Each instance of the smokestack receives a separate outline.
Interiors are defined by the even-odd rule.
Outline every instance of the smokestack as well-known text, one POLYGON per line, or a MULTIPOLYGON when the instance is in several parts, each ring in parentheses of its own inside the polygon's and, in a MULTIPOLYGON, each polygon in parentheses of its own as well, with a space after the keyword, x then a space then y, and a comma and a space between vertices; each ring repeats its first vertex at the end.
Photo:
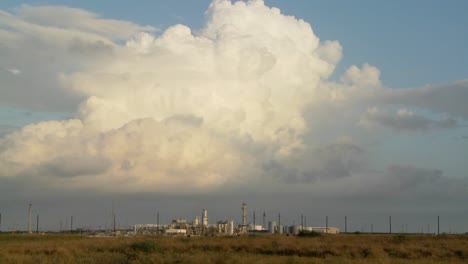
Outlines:
POLYGON ((245 202, 242 205, 243 217, 242 221, 242 225, 245 226, 247 225, 247 211, 246 213, 247 209, 246 206, 247 206, 245 202))
POLYGON ((263 217, 263 229, 266 229, 266 224, 265 220, 266 218, 266 214, 264 210, 263 217))
POLYGON ((202 218, 202 225, 204 226, 208 226, 208 222, 207 209, 203 209, 202 218))
POLYGON ((301 216, 301 230, 304 230, 304 217, 302 213, 301 216))
POLYGON ((347 233, 347 216, 345 216, 345 233, 347 233))
POLYGON ((328 216, 326 216, 326 226, 325 233, 328 233, 328 216))
POLYGON ((254 232, 255 230, 256 220, 255 211, 253 213, 253 220, 254 232))
POLYGON ((31 234, 32 232, 32 224, 31 220, 32 222, 31 218, 32 208, 32 204, 29 204, 28 219, 28 233, 31 234))

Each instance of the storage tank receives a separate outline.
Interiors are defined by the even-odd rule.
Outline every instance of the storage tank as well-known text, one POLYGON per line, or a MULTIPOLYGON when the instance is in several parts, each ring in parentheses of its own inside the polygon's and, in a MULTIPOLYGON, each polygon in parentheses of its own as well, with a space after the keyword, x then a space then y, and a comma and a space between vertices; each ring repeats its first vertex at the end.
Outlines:
POLYGON ((274 221, 269 221, 268 224, 268 229, 269 233, 270 233, 274 234, 275 232, 276 226, 276 222, 274 221))

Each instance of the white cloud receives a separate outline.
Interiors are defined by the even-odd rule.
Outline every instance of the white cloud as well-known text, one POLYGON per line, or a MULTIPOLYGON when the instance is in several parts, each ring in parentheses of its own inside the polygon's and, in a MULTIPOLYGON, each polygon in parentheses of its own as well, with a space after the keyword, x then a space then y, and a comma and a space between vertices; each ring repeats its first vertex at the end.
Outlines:
POLYGON ((127 38, 131 36, 136 32, 141 31, 155 31, 156 28, 149 26, 142 26, 126 21, 100 18, 99 16, 95 14, 82 9, 66 7, 67 6, 40 6, 22 5, 15 9, 15 16, 23 22, 30 23, 31 27, 41 27, 65 29, 69 31, 90 32, 106 37, 113 38, 127 38))
POLYGON ((21 74, 21 70, 13 68, 11 68, 6 70, 9 70, 7 71, 15 75, 17 75, 21 74))
MULTIPOLYGON (((342 47, 337 41, 320 41, 306 21, 281 14, 279 9, 266 7, 262 1, 235 2, 214 0, 207 11, 205 27, 197 34, 185 25, 173 25, 157 36, 151 33, 153 29, 128 22, 105 19, 83 10, 61 7, 40 7, 22 6, 13 14, 0 12, 0 23, 8 24, 8 33, 0 31, 0 40, 9 44, 0 48, 0 55, 5 55, 5 64, 18 65, 24 72, 23 83, 5 77, 5 86, 0 87, 3 99, 30 106, 37 103, 65 107, 76 112, 73 119, 32 124, 0 138, 0 177, 11 178, 31 177, 52 188, 87 189, 128 192, 201 192, 238 185, 258 186, 270 183, 265 189, 273 189, 283 184, 305 184, 300 188, 307 188, 309 183, 331 179, 342 180, 364 171, 367 153, 361 145, 363 136, 354 130, 363 129, 356 125, 362 116, 365 121, 404 130, 423 129, 446 124, 405 110, 395 113, 380 112, 380 107, 399 103, 400 93, 384 87, 380 80, 380 70, 367 64, 350 67, 338 83, 328 81, 342 55, 342 47), (30 94, 34 100, 26 101, 23 94, 30 94), (127 39, 124 45, 114 40, 121 38, 127 39), (364 111, 375 104, 379 106, 374 110, 364 111)), ((424 92, 414 89, 407 90, 407 104, 455 113, 444 109, 441 96, 426 105, 418 96, 434 96, 431 89, 423 88, 424 92)))
POLYGON ((0 103, 14 104, 21 107, 53 111, 75 111, 78 104, 83 98, 62 86, 58 77, 61 72, 71 72, 93 65, 96 60, 105 60, 113 55, 117 46, 114 40, 125 39, 136 34, 142 30, 153 31, 152 27, 142 26, 126 21, 104 19, 84 10, 74 8, 51 6, 33 6, 23 5, 14 10, 14 14, 0 10, 0 22, 2 26, 0 30, 0 68, 9 69, 12 74, 20 73, 15 69, 21 69, 21 78, 10 78, 0 73, 2 79, 0 103), (15 64, 15 68, 10 67, 15 64))
MULTIPOLYGON (((59 72, 61 86, 85 97, 79 108, 75 119, 59 122, 52 121, 30 125, 4 138, 0 144, 1 174, 6 177, 29 174, 44 178, 63 173, 53 182, 80 188, 98 186, 113 190, 180 190, 182 185, 191 190, 202 190, 264 177, 263 160, 281 160, 303 147, 302 136, 306 129, 302 112, 305 106, 313 100, 320 80, 329 76, 341 56, 341 46, 336 42, 320 42, 307 22, 280 14, 278 9, 266 7, 262 1, 243 2, 213 1, 207 14, 206 26, 199 35, 194 35, 188 27, 181 25, 171 26, 158 37, 141 32, 121 46, 111 41, 108 37, 123 37, 140 28, 127 24, 131 29, 124 32, 114 32, 109 36, 106 27, 115 26, 116 21, 103 20, 85 11, 59 7, 20 7, 17 16, 5 15, 4 20, 27 36, 37 34, 60 33, 70 44, 66 50, 71 53, 90 54, 90 63, 84 61, 81 67, 71 71, 59 72), (44 14, 61 10, 69 17, 60 25, 44 14), (79 164, 90 169, 83 169, 69 165, 73 157, 83 157, 79 164), (98 167, 91 160, 103 161, 106 166, 98 167)), ((49 44, 54 47, 58 43, 54 41, 49 44)))

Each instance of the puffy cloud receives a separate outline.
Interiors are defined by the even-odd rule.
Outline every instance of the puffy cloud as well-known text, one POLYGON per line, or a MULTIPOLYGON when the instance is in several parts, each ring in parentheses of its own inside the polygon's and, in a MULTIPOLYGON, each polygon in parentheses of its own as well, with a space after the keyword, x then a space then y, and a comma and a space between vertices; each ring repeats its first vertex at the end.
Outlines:
MULTIPOLYGON (((402 103, 452 114, 456 112, 438 107, 440 96, 428 106, 418 98, 438 94, 427 87, 406 92, 408 101, 400 100, 404 93, 385 88, 380 81, 380 70, 367 64, 350 67, 338 82, 328 81, 342 55, 341 45, 335 41, 320 41, 307 22, 281 13, 279 9, 266 7, 263 1, 234 2, 214 0, 207 11, 205 27, 196 34, 185 25, 173 25, 159 34, 152 33, 154 28, 137 25, 129 22, 104 19, 87 11, 63 7, 42 7, 22 6, 13 14, 1 11, 0 22, 7 25, 8 30, 0 29, 2 67, 14 66, 25 70, 22 76, 0 75, 6 86, 0 87, 3 100, 27 105, 32 108, 43 106, 62 108, 74 113, 74 119, 33 123, 0 138, 0 177, 7 180, 29 178, 50 188, 87 189, 127 192, 199 192, 236 186, 270 184, 267 188, 280 188, 285 183, 307 189, 310 183, 348 182, 353 176, 365 173, 368 160, 365 141, 357 132, 359 120, 403 130, 417 130, 454 125, 454 119, 433 120, 409 111, 393 113, 367 109, 376 103, 391 105, 402 103), (30 92, 30 101, 21 97, 26 91, 30 92)), ((454 88, 460 94, 464 89, 454 88)))
MULTIPOLYGON (((30 174, 40 177, 57 176, 56 182, 88 189, 111 181, 116 184, 107 184, 109 190, 177 190, 182 185, 200 190, 244 181, 250 177, 254 181, 265 176, 264 161, 272 161, 290 169, 288 157, 303 147, 302 136, 306 129, 302 113, 305 106, 313 100, 320 80, 330 75, 341 54, 341 46, 336 42, 320 42, 307 22, 282 15, 278 9, 266 7, 261 1, 244 2, 214 1, 208 9, 206 26, 200 35, 194 35, 188 27, 181 25, 172 26, 156 37, 147 33, 137 34, 123 45, 114 44, 102 31, 117 21, 102 21, 94 15, 81 10, 63 9, 72 17, 64 22, 64 35, 76 31, 85 31, 97 36, 85 39, 77 35, 70 39, 66 52, 89 56, 113 54, 76 70, 59 72, 61 85, 86 98, 81 104, 75 119, 60 122, 52 121, 30 125, 4 138, 1 143, 2 177, 30 174), (97 27, 90 28, 91 23, 99 23, 97 27), (260 15, 263 23, 255 23, 260 15)), ((35 8, 22 5, 15 23, 26 23, 31 27, 46 30, 55 26, 54 21, 43 15, 52 7, 35 8)), ((316 163, 319 171, 328 171, 331 177, 347 176, 346 168, 336 170, 333 164, 343 163, 325 150, 316 163)), ((126 35, 114 33, 117 37, 126 35)))
POLYGON ((380 72, 377 68, 372 66, 368 64, 363 64, 362 68, 358 68, 358 67, 354 65, 349 68, 341 78, 342 81, 346 84, 356 86, 360 88, 376 88, 381 87, 380 76, 380 72))

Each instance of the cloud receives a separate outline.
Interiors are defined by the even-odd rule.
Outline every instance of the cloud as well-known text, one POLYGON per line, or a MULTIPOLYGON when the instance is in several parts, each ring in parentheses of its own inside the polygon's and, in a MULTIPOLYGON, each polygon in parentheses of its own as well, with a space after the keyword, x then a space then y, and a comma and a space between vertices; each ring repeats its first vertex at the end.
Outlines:
MULTIPOLYGON (((67 71, 58 71, 58 85, 84 98, 74 120, 44 122, 30 125, 4 138, 0 144, 2 177, 14 177, 34 170, 37 177, 63 176, 59 179, 78 188, 87 188, 97 183, 114 182, 107 189, 144 190, 176 190, 183 184, 197 190, 210 189, 251 179, 257 181, 266 177, 262 161, 281 163, 303 147, 302 136, 306 130, 302 111, 311 100, 320 80, 330 75, 341 55, 341 47, 337 42, 329 41, 321 43, 308 23, 289 16, 282 15, 278 9, 266 7, 261 1, 242 2, 214 1, 207 12, 206 25, 200 34, 194 34, 185 25, 175 25, 167 29, 158 37, 147 32, 136 34, 123 45, 116 44, 110 38, 130 36, 134 31, 147 29, 133 24, 102 19, 86 11, 60 7, 40 7, 22 6, 17 9, 17 15, 4 14, 3 20, 26 36, 32 35, 46 42, 43 36, 53 32, 59 33, 59 40, 44 45, 63 47, 54 55, 79 56, 83 61, 80 67, 67 71), (86 157, 77 165, 71 166, 72 157, 86 157), (59 17, 49 17, 45 15, 53 11, 63 11, 59 17), (106 166, 98 167, 92 160, 105 161, 106 166), (246 18, 261 19, 264 23, 252 23, 246 18), (120 27, 123 31, 115 32, 106 29, 120 27), (65 16, 63 24, 57 25, 60 16, 65 16), (82 175, 80 180, 70 180, 82 175)), ((334 168, 343 161, 324 150, 320 154, 322 160, 316 162, 318 173, 326 173, 326 177, 347 176, 346 165, 341 169, 334 168)))
POLYGON ((17 75, 21 74, 21 70, 12 68, 13 69, 7 69, 9 72, 15 75, 17 75))
POLYGON ((4 125, 0 125, 0 138, 4 136, 13 132, 14 131, 20 129, 17 127, 4 125))
POLYGON ((2 102, 11 102, 31 108, 50 107, 74 112, 72 119, 31 124, 0 137, 0 178, 9 180, 31 178, 40 185, 55 189, 119 192, 202 193, 251 186, 271 191, 280 190, 285 186, 306 190, 318 182, 322 186, 337 186, 362 177, 369 169, 368 139, 359 121, 403 131, 425 131, 435 128, 456 126, 454 116, 463 116, 463 106, 441 107, 454 94, 463 96, 464 88, 456 87, 447 92, 441 88, 417 88, 402 92, 387 88, 380 82, 380 70, 368 64, 350 67, 338 82, 328 80, 342 56, 342 46, 336 41, 321 41, 307 22, 281 13, 280 9, 267 7, 262 1, 235 2, 215 0, 207 10, 205 27, 195 33, 187 26, 178 24, 156 34, 154 28, 123 21, 109 20, 83 10, 64 7, 43 7, 21 6, 12 14, 1 11, 0 22, 8 26, 0 35, 7 45, 0 46, 1 63, 18 66, 24 71, 21 78, 3 77, 6 85, 0 87, 2 102), (447 113, 447 120, 437 120, 404 109, 396 113, 383 110, 398 104, 403 105, 400 109, 426 108, 438 113, 447 113), (427 104, 420 98, 432 98, 427 104))
POLYGON ((362 115, 360 123, 365 126, 369 127, 378 126, 382 126, 391 128, 397 131, 406 132, 426 132, 432 129, 454 128, 457 127, 457 121, 452 118, 447 118, 439 120, 434 120, 406 109, 400 109, 395 112, 393 112, 382 110, 375 107, 373 108, 369 108, 366 113, 362 115))
POLYGON ((21 74, 21 78, 14 78, 0 73, 2 84, 0 88, 0 103, 12 104, 19 107, 45 111, 59 111, 74 112, 84 97, 61 85, 60 74, 74 71, 92 66, 96 60, 105 60, 114 54, 117 40, 126 39, 143 30, 150 32, 156 31, 153 27, 137 25, 131 22, 101 18, 97 15, 81 9, 58 6, 37 6, 23 5, 14 9, 12 13, 0 10, 0 24, 4 27, 0 28, 0 58, 1 56, 0 67, 8 70, 10 74, 15 75, 21 74), (12 64, 16 68, 11 68, 12 64))
POLYGON ((155 31, 156 28, 149 26, 141 26, 130 22, 118 20, 100 18, 98 15, 82 9, 66 7, 67 6, 41 6, 21 5, 15 9, 15 14, 20 20, 35 26, 39 26, 65 29, 70 31, 73 30, 84 32, 91 32, 105 37, 116 38, 127 38, 139 31, 155 31))
POLYGON ((449 115, 466 119, 468 118, 468 108, 466 105, 466 98, 468 98, 468 79, 447 84, 429 85, 423 87, 410 89, 389 89, 380 95, 378 100, 388 104, 410 105, 438 113, 444 113, 449 115))

